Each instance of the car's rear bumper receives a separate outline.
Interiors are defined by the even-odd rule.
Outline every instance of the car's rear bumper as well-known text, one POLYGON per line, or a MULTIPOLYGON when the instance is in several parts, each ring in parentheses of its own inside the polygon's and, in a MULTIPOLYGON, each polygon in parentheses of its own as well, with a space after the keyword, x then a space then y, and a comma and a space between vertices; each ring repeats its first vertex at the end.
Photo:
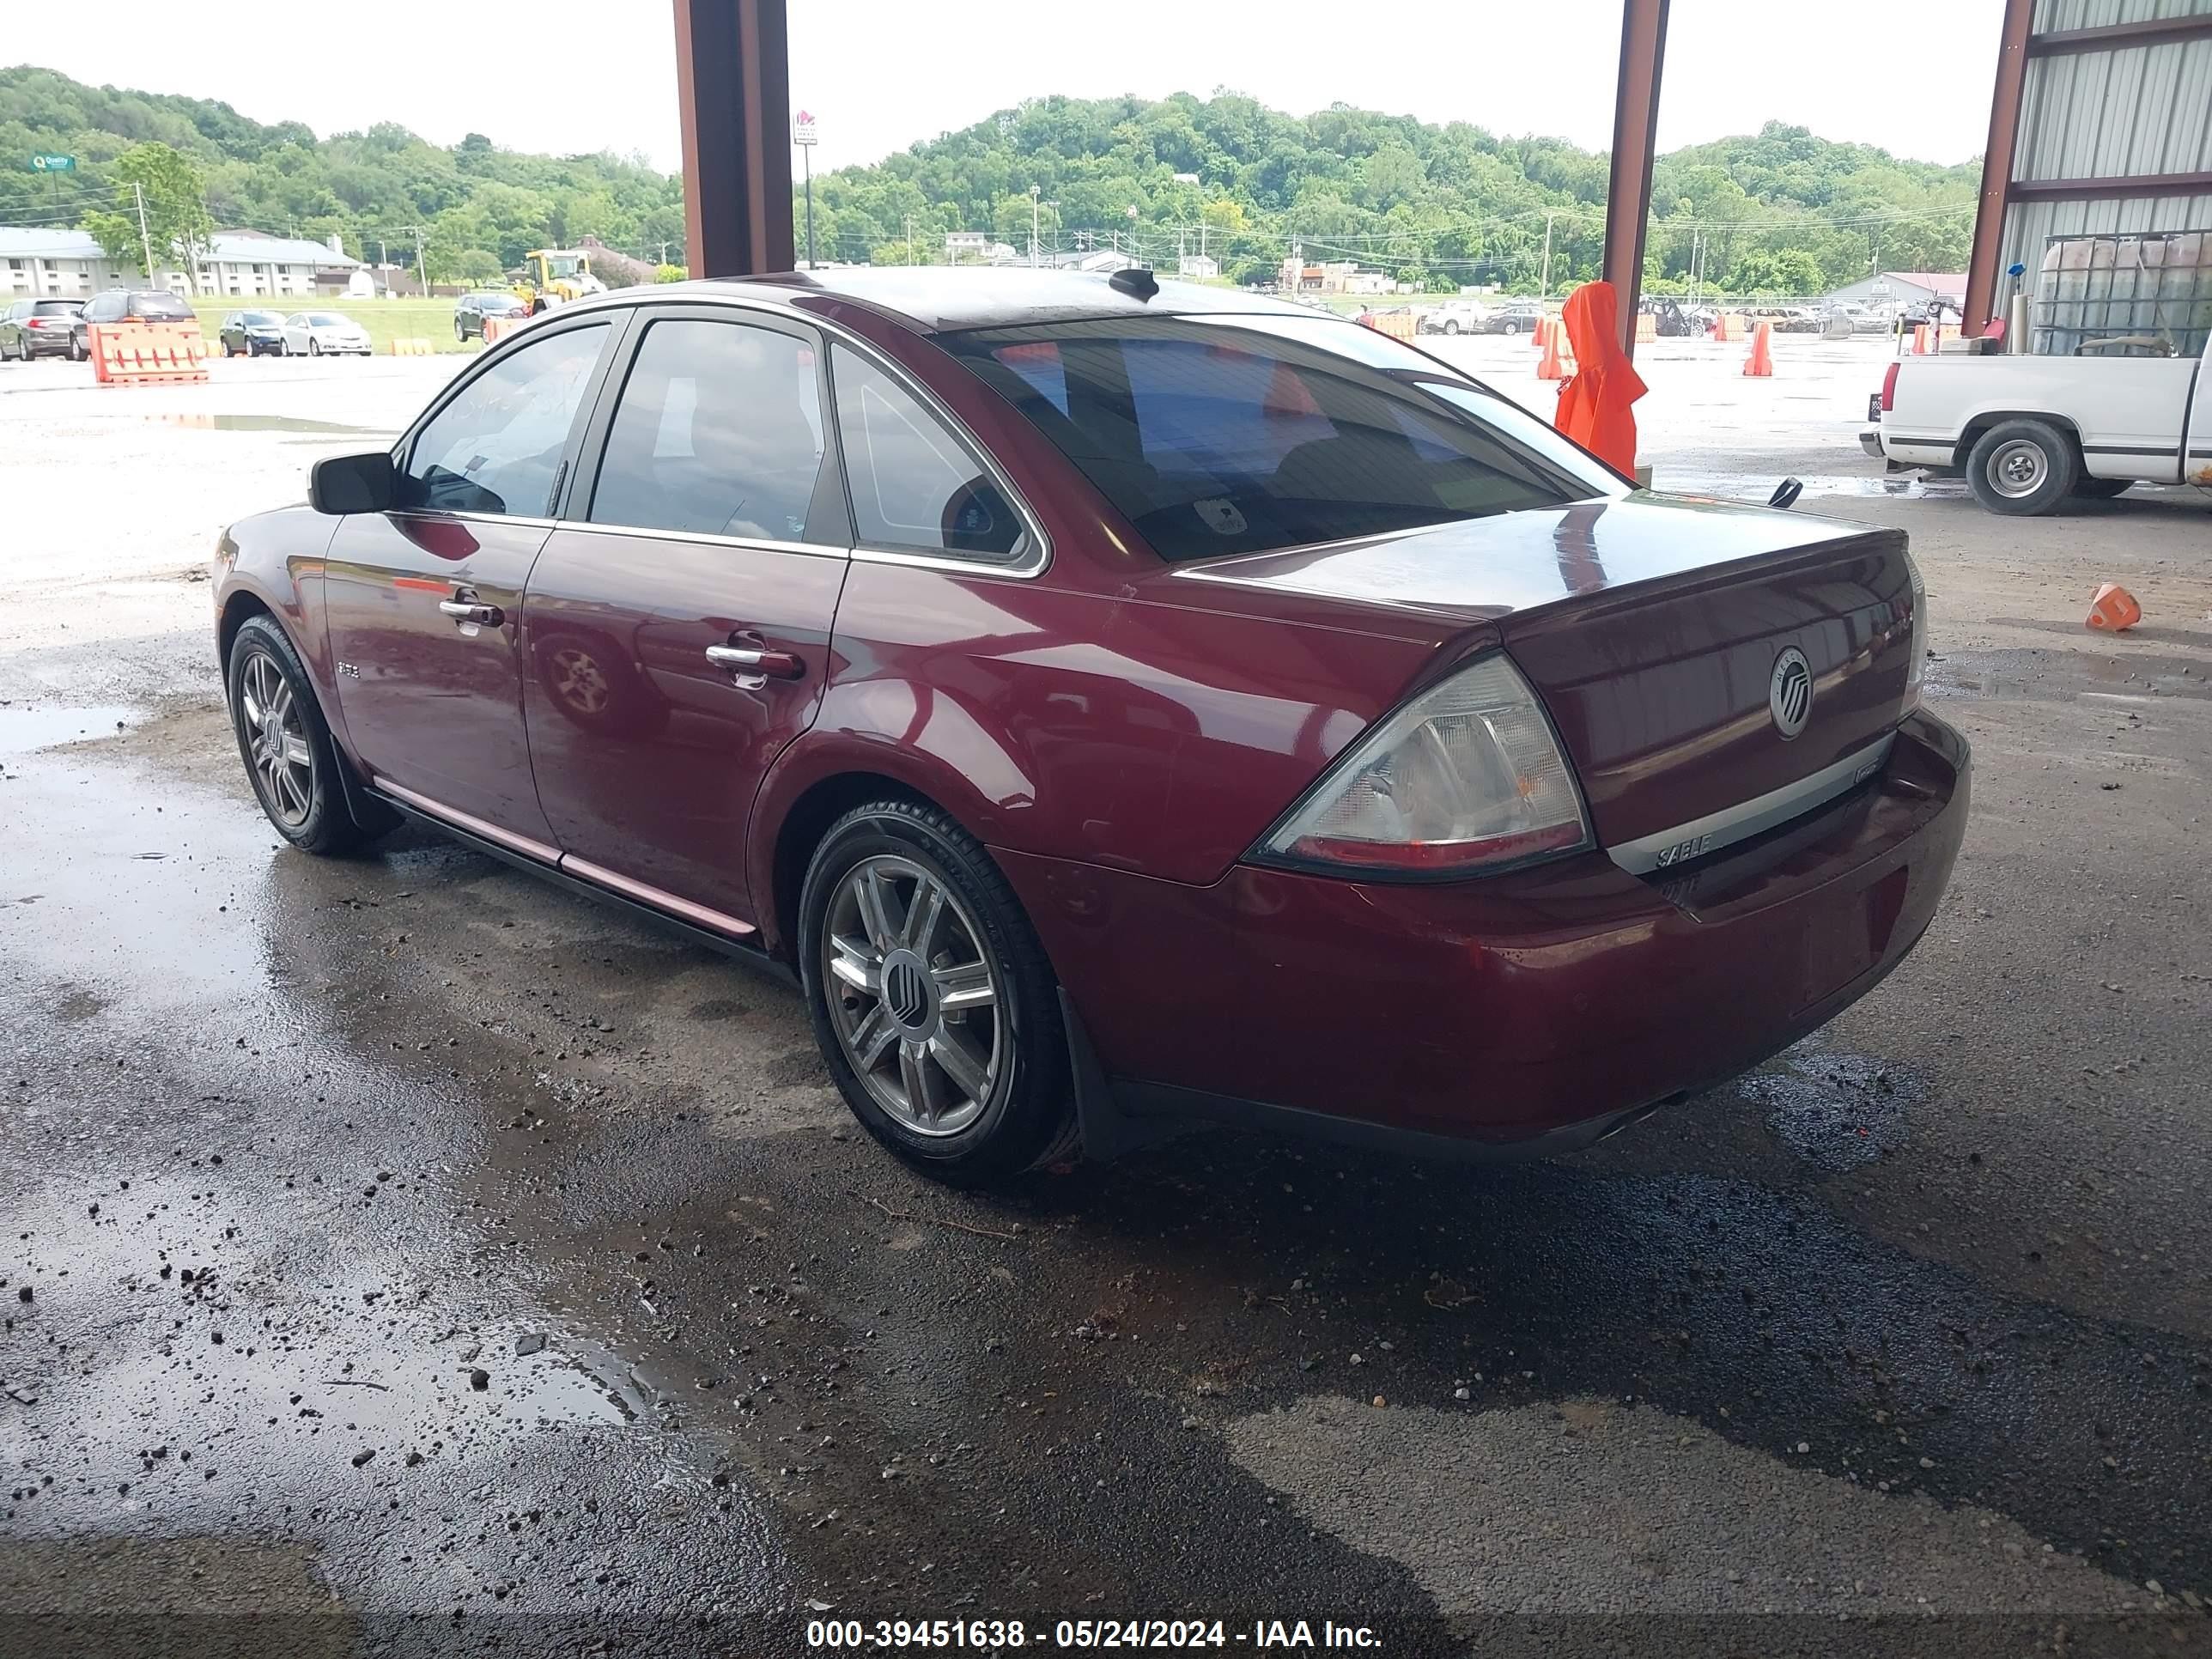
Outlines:
POLYGON ((1641 879, 1596 853, 1482 880, 1436 885, 1364 883, 1239 866, 1212 887, 1197 888, 1008 851, 998 855, 1036 924, 1121 1110, 1276 1122, 1365 1139, 1397 1133, 1473 1143, 1471 1152, 1541 1153, 1587 1143, 1662 1102, 1740 1073, 1825 1022, 1878 983, 1909 952, 1933 917, 1961 843, 1969 797, 1968 747, 1954 731, 1923 712, 1906 720, 1878 777, 1811 815, 1698 863, 1641 879))

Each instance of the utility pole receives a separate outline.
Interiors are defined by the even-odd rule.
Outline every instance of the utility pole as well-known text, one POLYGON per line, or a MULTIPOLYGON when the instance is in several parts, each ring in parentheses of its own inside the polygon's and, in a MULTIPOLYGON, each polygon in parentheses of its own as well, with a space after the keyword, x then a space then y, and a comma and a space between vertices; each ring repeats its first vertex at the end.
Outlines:
POLYGON ((811 178, 811 143, 802 146, 804 176, 805 222, 805 242, 807 267, 811 271, 815 266, 814 215, 811 178))
POLYGON ((389 266, 387 246, 385 238, 379 237, 377 244, 380 256, 378 264, 377 278, 387 297, 389 296, 389 266))
POLYGON ((1541 277, 1540 289, 1540 300, 1547 299, 1553 243, 1553 224, 1557 210, 1547 210, 1547 218, 1541 277))
POLYGON ((1040 205, 1041 191, 1039 186, 1033 183, 1027 191, 1031 203, 1032 215, 1032 224, 1030 245, 1030 264, 1032 269, 1037 268, 1040 263, 1039 252, 1040 205))
POLYGON ((904 215, 907 245, 907 264, 910 267, 915 264, 913 215, 904 215))
POLYGON ((146 280, 150 286, 155 279, 143 187, 134 182, 132 186, 142 235, 142 248, 145 262, 144 272, 146 280))
POLYGON ((427 298, 428 295, 426 264, 424 254, 422 228, 418 225, 411 228, 415 237, 417 258, 417 270, 423 296, 427 298))

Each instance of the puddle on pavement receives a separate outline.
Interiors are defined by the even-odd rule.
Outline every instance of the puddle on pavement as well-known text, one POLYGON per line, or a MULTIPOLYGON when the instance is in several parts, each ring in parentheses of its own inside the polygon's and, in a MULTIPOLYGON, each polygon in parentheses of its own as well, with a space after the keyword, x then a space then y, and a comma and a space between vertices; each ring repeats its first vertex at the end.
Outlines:
POLYGON ((2122 658, 2081 652, 2025 648, 1991 652, 1946 653, 1929 663, 1926 689, 1932 698, 1962 697, 2060 702, 2088 701, 2139 703, 2170 697, 2212 701, 2212 668, 2179 657, 2131 653, 2122 658))
POLYGON ((112 736, 144 720, 146 711, 124 705, 100 705, 83 707, 11 702, 0 704, 0 756, 27 755, 37 750, 112 736))
POLYGON ((374 436, 391 436, 397 428, 364 426, 301 417, 246 414, 174 412, 149 414, 137 417, 145 422, 189 428, 224 431, 374 436))
POLYGON ((1828 1050, 1811 1038, 1785 1053, 1782 1070, 1747 1077, 1740 1085, 1745 1096, 1765 1109, 1767 1130, 1788 1149, 1825 1173, 1839 1173, 1876 1160, 1903 1147, 1908 1137, 1910 1108, 1923 1091, 1921 1085, 1882 1060, 1828 1050))
POLYGON ((1802 498, 1838 497, 1944 500, 1971 500, 1971 492, 1962 478, 1924 477, 1913 474, 1870 476, 1784 474, 1681 474, 1662 464, 1655 475, 1655 487, 1670 493, 1701 495, 1764 506, 1785 476, 1796 477, 1803 487, 1802 498))

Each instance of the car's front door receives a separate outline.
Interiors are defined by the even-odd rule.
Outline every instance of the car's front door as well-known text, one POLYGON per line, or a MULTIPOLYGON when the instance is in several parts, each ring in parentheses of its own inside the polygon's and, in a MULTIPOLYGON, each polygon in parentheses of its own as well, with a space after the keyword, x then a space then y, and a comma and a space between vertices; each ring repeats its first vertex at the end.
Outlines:
POLYGON ((532 786, 520 701, 519 641, 525 581, 552 525, 552 511, 618 332, 619 317, 601 316, 553 325, 464 380, 403 442, 398 455, 399 505, 387 513, 348 516, 329 546, 325 590, 331 650, 337 667, 340 706, 349 739, 374 781, 390 793, 544 856, 552 838, 532 786))
POLYGON ((564 522, 553 531, 531 575, 524 607, 524 693, 538 793, 570 870, 727 932, 755 916, 744 875, 744 836, 750 808, 767 765, 814 718, 830 670, 828 646, 851 539, 826 416, 819 345, 811 330, 768 313, 672 306, 641 310, 618 397, 603 400, 564 522))

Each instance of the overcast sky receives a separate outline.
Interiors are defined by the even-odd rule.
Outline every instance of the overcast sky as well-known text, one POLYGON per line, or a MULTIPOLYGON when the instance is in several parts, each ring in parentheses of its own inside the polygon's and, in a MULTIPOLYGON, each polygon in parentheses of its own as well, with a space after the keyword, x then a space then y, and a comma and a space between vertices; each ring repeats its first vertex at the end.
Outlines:
MULTIPOLYGON (((1339 101, 1439 121, 1462 118, 1503 134, 1556 134, 1592 149, 1609 148, 1619 35, 1619 0, 1447 0, 1368 9, 1351 0, 1188 0, 1117 7, 1039 0, 790 0, 792 99, 822 123, 817 170, 880 156, 1044 93, 1089 96, 1236 89, 1299 114, 1339 101)), ((371 6, 231 9, 181 27, 175 0, 104 0, 98 27, 10 31, 6 47, 87 82, 218 98, 258 120, 301 119, 320 135, 392 119, 446 145, 476 130, 503 146, 532 150, 641 152, 663 168, 678 165, 672 9, 665 0, 552 0, 458 6, 447 0, 378 0, 371 6)), ((1662 149, 1747 131, 1776 118, 1919 159, 1955 163, 1979 152, 1984 141, 2002 0, 1929 0, 1873 9, 1796 0, 1674 0, 1660 124, 1662 149)))

